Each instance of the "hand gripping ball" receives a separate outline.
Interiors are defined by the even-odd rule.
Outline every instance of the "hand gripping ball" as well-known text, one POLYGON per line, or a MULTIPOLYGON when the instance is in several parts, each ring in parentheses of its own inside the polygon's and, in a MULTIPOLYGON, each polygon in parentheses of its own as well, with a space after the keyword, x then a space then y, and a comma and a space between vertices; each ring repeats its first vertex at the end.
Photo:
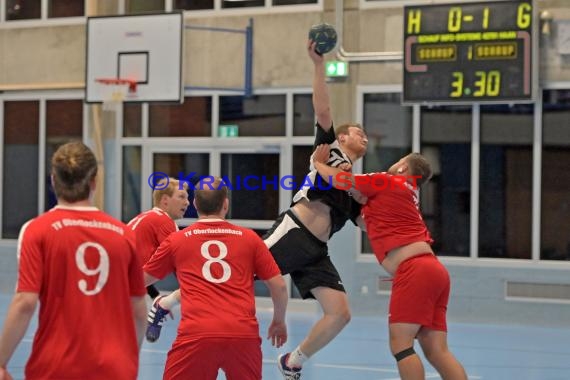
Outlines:
POLYGON ((320 23, 312 26, 309 32, 309 39, 315 41, 316 43, 315 51, 319 54, 324 54, 329 52, 335 48, 337 41, 337 35, 336 31, 332 25, 325 23, 320 23))

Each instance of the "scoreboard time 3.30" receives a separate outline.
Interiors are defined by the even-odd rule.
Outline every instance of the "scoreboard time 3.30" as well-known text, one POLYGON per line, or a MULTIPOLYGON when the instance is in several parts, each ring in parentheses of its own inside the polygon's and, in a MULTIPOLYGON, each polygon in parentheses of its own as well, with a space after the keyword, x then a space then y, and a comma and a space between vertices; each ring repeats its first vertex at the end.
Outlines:
POLYGON ((535 20, 532 0, 503 1, 415 6, 405 6, 404 11, 404 80, 403 103, 457 103, 490 102, 498 103, 509 102, 529 102, 534 99, 536 74, 533 69, 534 54, 533 31, 535 20))

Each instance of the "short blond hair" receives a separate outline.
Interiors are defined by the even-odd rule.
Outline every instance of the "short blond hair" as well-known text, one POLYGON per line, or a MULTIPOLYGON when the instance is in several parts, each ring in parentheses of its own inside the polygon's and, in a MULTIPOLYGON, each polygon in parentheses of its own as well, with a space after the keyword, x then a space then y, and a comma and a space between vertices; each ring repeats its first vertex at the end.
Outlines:
POLYGON ((182 182, 175 178, 169 177, 168 179, 164 179, 158 182, 155 186, 153 193, 153 206, 158 207, 163 196, 164 195, 168 195, 166 196, 172 197, 176 189, 181 189, 188 190, 188 183, 184 181, 182 182), (165 181, 168 181, 167 185, 163 188, 165 181))
POLYGON ((345 123, 335 128, 335 133, 337 136, 343 134, 348 135, 349 133, 349 129, 353 127, 358 129, 363 130, 363 126, 357 123, 345 123))

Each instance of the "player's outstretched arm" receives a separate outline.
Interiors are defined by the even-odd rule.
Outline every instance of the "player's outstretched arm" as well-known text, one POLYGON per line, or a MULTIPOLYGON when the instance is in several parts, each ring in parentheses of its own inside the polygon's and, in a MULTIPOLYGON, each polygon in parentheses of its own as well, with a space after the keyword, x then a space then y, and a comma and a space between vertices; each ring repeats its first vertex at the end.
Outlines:
POLYGON ((267 339, 270 339, 272 345, 278 348, 282 346, 286 342, 288 337, 287 333, 287 329, 285 321, 286 309, 288 301, 288 294, 286 284, 282 276, 278 275, 270 279, 264 281, 270 292, 274 307, 273 319, 268 329, 267 339))
POLYGON ((314 65, 313 88, 313 105, 318 124, 322 127, 325 132, 329 130, 332 126, 332 118, 331 114, 329 92, 326 84, 325 65, 324 57, 315 52, 316 43, 311 40, 309 40, 307 44, 308 53, 314 65))
POLYGON ((0 338, 0 367, 6 367, 15 350, 25 334, 38 303, 39 294, 30 292, 17 292, 14 296, 12 302, 9 307, 1 337, 0 338))

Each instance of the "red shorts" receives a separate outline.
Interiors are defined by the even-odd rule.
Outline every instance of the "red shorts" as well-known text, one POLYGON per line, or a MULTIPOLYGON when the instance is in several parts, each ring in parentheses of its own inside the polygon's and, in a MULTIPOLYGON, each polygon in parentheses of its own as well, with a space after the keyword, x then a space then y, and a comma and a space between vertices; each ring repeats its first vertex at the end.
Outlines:
POLYGON ((182 342, 175 341, 167 357, 163 380, 186 380, 190 379, 203 380, 216 380, 218 376, 218 370, 222 369, 225 373, 227 380, 260 380, 262 376, 262 365, 261 338, 199 338, 182 342))
POLYGON ((399 264, 393 280, 392 291, 389 308, 389 323, 408 323, 419 324, 430 329, 443 331, 447 331, 446 314, 450 290, 450 278, 446 269, 432 253, 412 257, 399 264))

